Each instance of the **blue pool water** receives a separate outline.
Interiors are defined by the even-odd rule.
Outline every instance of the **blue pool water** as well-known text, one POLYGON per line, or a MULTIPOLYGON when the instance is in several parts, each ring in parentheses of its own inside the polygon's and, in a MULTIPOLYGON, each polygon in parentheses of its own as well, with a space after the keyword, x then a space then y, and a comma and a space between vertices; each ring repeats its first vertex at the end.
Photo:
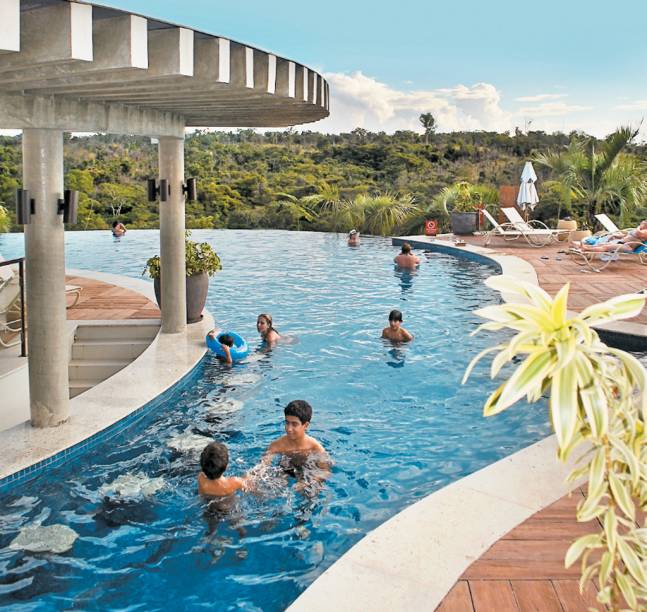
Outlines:
MULTIPOLYGON (((435 490, 549 434, 545 405, 523 406, 488 420, 481 416, 482 403, 495 385, 480 366, 465 387, 459 382, 471 357, 494 341, 492 337, 467 335, 479 323, 470 311, 499 299, 482 281, 497 270, 483 264, 439 254, 426 254, 418 272, 402 274, 392 267, 395 250, 387 239, 364 238, 360 248, 349 248, 341 235, 281 232, 199 230, 192 237, 210 242, 222 257, 224 270, 211 280, 208 307, 220 326, 238 331, 256 346, 255 318, 260 311, 272 313, 277 330, 297 340, 229 369, 207 356, 188 384, 173 393, 163 404, 130 427, 77 458, 1 495, 0 502, 0 604, 17 610, 80 609, 122 610, 193 609, 213 605, 222 610, 283 610, 327 567, 372 529, 396 513, 435 490), (294 481, 268 480, 258 494, 239 498, 231 507, 215 512, 195 494, 199 454, 186 448, 197 435, 227 443, 230 453, 230 474, 241 474, 255 465, 270 442, 282 434, 282 407, 295 398, 308 400, 315 410, 310 432, 327 448, 335 464, 324 490, 308 498, 294 489, 294 481), (80 535, 67 553, 31 553, 7 548, 23 526, 65 524, 80 535), (394 348, 379 338, 392 308, 403 310, 405 326, 417 336, 411 345, 394 348), (130 495, 117 495, 109 483, 130 474, 134 483, 130 495)), ((103 232, 67 233, 68 265, 140 277, 146 258, 158 252, 159 236, 157 231, 131 231, 120 241, 103 232)), ((0 235, 0 253, 7 258, 23 254, 22 235, 0 235)))

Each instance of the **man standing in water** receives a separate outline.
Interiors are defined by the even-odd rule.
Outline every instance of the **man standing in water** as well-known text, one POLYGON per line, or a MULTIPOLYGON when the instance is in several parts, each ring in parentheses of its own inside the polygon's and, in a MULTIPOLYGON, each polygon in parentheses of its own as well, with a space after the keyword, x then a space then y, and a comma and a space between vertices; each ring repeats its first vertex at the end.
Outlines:
POLYGON ((411 252, 411 247, 408 243, 404 243, 401 248, 401 253, 394 258, 394 262, 401 268, 414 269, 420 263, 420 259, 411 252))

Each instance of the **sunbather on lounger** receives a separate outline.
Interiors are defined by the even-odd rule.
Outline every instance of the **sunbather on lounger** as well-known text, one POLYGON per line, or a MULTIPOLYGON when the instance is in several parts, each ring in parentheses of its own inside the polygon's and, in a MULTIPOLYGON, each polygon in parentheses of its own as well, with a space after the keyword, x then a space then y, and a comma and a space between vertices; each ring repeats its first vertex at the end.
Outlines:
POLYGON ((619 232, 599 237, 592 236, 581 241, 575 241, 571 243, 572 247, 580 250, 596 252, 614 251, 619 250, 623 252, 630 252, 640 249, 642 245, 647 239, 647 220, 643 220, 636 229, 628 232, 619 232), (624 245, 621 249, 618 245, 624 245))

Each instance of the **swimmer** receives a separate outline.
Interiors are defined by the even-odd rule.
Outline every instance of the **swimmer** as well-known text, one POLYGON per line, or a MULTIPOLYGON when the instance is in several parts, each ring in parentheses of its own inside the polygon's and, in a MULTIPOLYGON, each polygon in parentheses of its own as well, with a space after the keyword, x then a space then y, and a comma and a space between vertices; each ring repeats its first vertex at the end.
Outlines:
POLYGON ((420 263, 420 259, 411 252, 411 247, 408 243, 404 243, 401 248, 401 253, 397 255, 394 259, 395 263, 402 268, 407 268, 412 269, 416 267, 420 263))
POLYGON ((389 326, 383 329, 381 337, 395 342, 408 342, 413 340, 414 336, 401 326, 403 319, 402 313, 398 310, 392 310, 389 315, 389 326))
MULTIPOLYGON (((330 461, 324 447, 314 438, 306 434, 312 417, 312 409, 308 402, 301 400, 293 400, 284 409, 286 434, 270 444, 262 459, 262 463, 269 464, 275 455, 281 455, 294 462, 291 467, 282 461, 282 466, 289 473, 294 475, 304 467, 308 457, 318 457, 316 464, 321 471, 313 478, 318 481, 325 480, 329 473, 330 461)), ((302 483, 299 488, 304 488, 302 483)))
POLYGON ((263 342, 270 346, 277 343, 281 337, 277 331, 273 326, 273 323, 271 315, 264 313, 258 314, 256 326, 263 342))
POLYGON ((360 242, 360 234, 356 229, 352 229, 349 233, 347 242, 348 246, 359 246, 360 242))
MULTIPOLYGON (((224 358, 218 355, 217 357, 222 360, 228 365, 233 365, 230 348, 234 346, 234 339, 229 334, 223 334, 217 339, 220 344, 222 349, 225 356, 224 358)), ((216 335, 217 335, 215 330, 211 330, 208 334, 210 338, 216 339, 216 335)))
POLYGON ((120 222, 115 220, 112 225, 112 230, 113 236, 118 237, 123 236, 127 231, 127 230, 124 224, 120 222))
POLYGON ((201 471, 198 477, 198 491, 200 495, 211 497, 223 497, 232 495, 238 490, 246 491, 249 486, 249 479, 245 477, 224 477, 223 475, 228 465, 228 452, 227 448, 224 444, 217 442, 211 442, 202 451, 200 459, 201 471))

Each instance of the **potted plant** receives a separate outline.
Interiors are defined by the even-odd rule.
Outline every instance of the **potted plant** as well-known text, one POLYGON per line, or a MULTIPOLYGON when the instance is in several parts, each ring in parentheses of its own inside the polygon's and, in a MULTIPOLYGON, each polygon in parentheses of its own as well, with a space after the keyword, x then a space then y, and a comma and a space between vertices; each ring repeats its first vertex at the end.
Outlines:
MULTIPOLYGON (((186 293, 187 323, 194 323, 200 321, 205 304, 208 290, 209 276, 213 276, 218 270, 222 269, 221 260, 208 242, 199 243, 189 240, 191 232, 187 230, 185 244, 186 280, 186 293)), ((157 255, 148 259, 144 271, 154 280, 154 289, 158 305, 162 309, 161 290, 161 276, 160 257, 157 255)))
POLYGON ((487 187, 474 185, 466 181, 462 181, 443 189, 437 197, 450 218, 452 232, 457 235, 464 235, 473 234, 478 229, 478 205, 483 203, 490 204, 493 197, 496 202, 497 194, 487 187))

